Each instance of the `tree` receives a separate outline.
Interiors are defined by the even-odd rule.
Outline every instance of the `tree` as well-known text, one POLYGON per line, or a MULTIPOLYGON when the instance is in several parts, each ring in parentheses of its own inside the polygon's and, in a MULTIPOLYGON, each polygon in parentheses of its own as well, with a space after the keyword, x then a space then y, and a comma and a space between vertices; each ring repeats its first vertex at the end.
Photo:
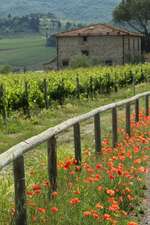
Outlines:
POLYGON ((122 1, 115 9, 113 13, 113 17, 116 23, 117 22, 118 22, 126 26, 126 25, 130 27, 136 31, 144 34, 143 43, 143 49, 146 51, 150 51, 150 0, 122 0, 122 1))

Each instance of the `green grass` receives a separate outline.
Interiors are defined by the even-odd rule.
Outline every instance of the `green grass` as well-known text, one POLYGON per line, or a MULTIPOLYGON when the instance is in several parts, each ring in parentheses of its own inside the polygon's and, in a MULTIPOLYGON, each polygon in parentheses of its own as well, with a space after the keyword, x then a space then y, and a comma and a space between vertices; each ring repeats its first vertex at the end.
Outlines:
MULTIPOLYGON (((132 127, 133 135, 129 140, 124 136, 124 132, 120 131, 122 137, 122 141, 118 147, 114 149, 111 148, 109 144, 103 144, 103 154, 95 156, 93 148, 82 147, 82 151, 83 160, 81 165, 82 169, 79 172, 73 163, 73 151, 68 151, 65 145, 61 145, 58 149, 58 183, 57 196, 48 201, 48 187, 44 184, 48 182, 47 165, 47 157, 46 148, 43 148, 42 151, 34 151, 25 155, 27 197, 28 219, 28 224, 47 225, 99 225, 124 225, 135 224, 127 222, 136 221, 140 220, 140 214, 143 210, 142 205, 140 204, 143 198, 143 190, 145 185, 144 180, 145 172, 149 155, 149 146, 148 142, 149 138, 149 130, 150 120, 143 117, 137 127, 137 124, 132 127), (52 207, 56 207, 59 211, 55 213, 50 212, 52 207), (73 206, 69 201, 75 198, 78 200, 73 206), (84 216, 85 211, 89 213, 89 216, 84 216), (104 219, 109 216, 110 220, 104 219), (117 206, 119 209, 112 209, 117 206)), ((14 219, 12 215, 12 209, 14 209, 14 191, 12 171, 7 168, 0 173, 0 180, 1 184, 0 195, 1 200, 0 203, 0 225, 6 225, 10 224, 14 225, 14 219)), ((105 129, 108 125, 108 120, 104 125, 105 129)), ((86 141, 88 144, 88 136, 86 141)))
POLYGON ((18 67, 21 66, 30 66, 28 67, 34 66, 38 68, 44 63, 47 62, 55 56, 56 52, 54 48, 46 47, 45 46, 45 42, 46 44, 45 38, 39 35, 27 35, 23 37, 22 36, 18 37, 6 38, 2 38, 0 41, 0 65, 9 65, 18 67))
MULTIPOLYGON (((107 189, 119 190, 116 194, 117 201, 122 194, 124 202, 120 206, 123 211, 116 213, 110 212, 113 219, 119 221, 116 225, 127 225, 127 220, 133 220, 137 222, 138 218, 130 218, 131 214, 129 213, 132 207, 138 206, 136 212, 141 211, 141 207, 139 203, 143 194, 143 175, 136 171, 131 170, 132 180, 121 176, 110 182, 108 175, 103 170, 95 171, 95 165, 100 162, 108 169, 110 169, 107 164, 108 160, 111 164, 112 155, 116 157, 114 166, 118 167, 123 164, 122 159, 118 159, 118 156, 122 157, 124 153, 123 148, 110 152, 110 148, 103 149, 107 151, 103 156, 103 160, 99 157, 95 158, 94 150, 93 123, 93 119, 81 123, 82 147, 83 151, 88 149, 91 156, 87 158, 83 153, 83 166, 88 164, 94 171, 93 175, 83 168, 82 172, 73 176, 68 175, 70 171, 75 171, 72 165, 68 171, 58 168, 58 197, 49 202, 47 198, 48 191, 42 183, 48 179, 47 168, 47 148, 46 143, 37 148, 33 151, 25 154, 26 176, 27 191, 32 191, 32 184, 41 184, 41 194, 32 197, 28 196, 28 213, 29 225, 39 224, 54 225, 89 225, 98 225, 100 221, 93 218, 94 214, 87 218, 83 218, 83 212, 88 211, 95 210, 101 217, 108 212, 109 202, 108 204, 109 197, 106 193, 107 189), (87 184, 83 180, 98 174, 103 178, 96 182, 87 184), (129 187, 132 191, 131 195, 135 197, 133 201, 129 202, 122 193, 129 187), (81 202, 75 206, 71 206, 68 201, 77 196, 81 202), (106 209, 99 211, 96 207, 97 202, 103 204, 106 209), (50 210, 54 205, 60 210, 54 216, 50 210), (38 213, 38 208, 46 208, 46 214, 38 213), (102 192, 98 192, 97 187, 102 185, 104 187, 102 192), (80 190, 79 196, 73 193, 78 190, 80 190), (125 216, 124 211, 128 212, 130 216, 125 216), (35 216, 36 221, 33 223, 33 216, 35 216), (139 179, 142 179, 139 186, 139 179)), ((80 114, 85 113, 97 107, 126 98, 133 96, 133 87, 123 88, 117 93, 113 93, 110 95, 98 95, 93 99, 84 99, 80 100, 74 99, 67 99, 63 107, 57 104, 50 109, 37 112, 35 117, 35 111, 31 119, 25 119, 21 112, 13 113, 9 119, 7 127, 4 126, 2 120, 0 120, 0 151, 4 152, 11 146, 67 119, 80 114)), ((14 224, 10 213, 14 207, 14 190, 12 170, 7 169, 0 172, 0 183, 2 184, 0 190, 0 196, 1 200, 0 205, 0 225, 14 224)), ((71 128, 57 138, 58 148, 58 161, 63 162, 74 155, 73 137, 73 133, 71 128)), ((111 112, 102 113, 102 138, 107 137, 111 139, 111 112)), ((145 166, 144 157, 148 151, 144 151, 144 147, 149 147, 146 143, 145 146, 141 147, 141 151, 130 160, 126 158, 123 168, 128 172, 131 168, 134 159, 141 157, 141 164, 134 165, 137 169, 141 166, 145 166)), ((125 142, 127 152, 133 151, 135 145, 140 146, 139 140, 144 141, 135 137, 135 138, 130 141, 125 142)), ((118 127, 124 127, 124 118, 125 112, 121 107, 118 112, 118 127)), ((136 93, 144 92, 149 90, 149 83, 136 86, 136 93)), ((142 128, 142 131, 136 133, 141 136, 148 128, 142 128)), ((111 223, 103 220, 102 225, 111 225, 111 223)), ((143 100, 139 103, 143 106, 143 100)), ((132 106, 132 111, 135 109, 132 106)))
MULTIPOLYGON (((13 113, 11 117, 8 120, 7 127, 4 126, 2 119, 0 119, 0 153, 5 151, 12 146, 20 142, 49 128, 50 127, 54 126, 67 119, 80 114, 85 113, 97 107, 111 103, 126 98, 133 95, 133 87, 121 89, 118 93, 113 93, 110 95, 99 95, 94 99, 81 99, 80 101, 76 99, 70 99, 66 100, 64 106, 61 106, 55 103, 49 110, 35 111, 32 112, 33 115, 31 119, 26 119, 21 113, 13 113)), ((105 113, 103 120, 104 127, 109 133, 111 130, 111 119, 110 114, 105 113)), ((145 84, 141 84, 136 87, 136 93, 144 92, 149 90, 149 83, 145 84)), ((82 128, 83 133, 85 133, 89 130, 84 126, 89 126, 89 124, 93 124, 93 120, 83 123, 82 128)), ((66 143, 68 142, 72 136, 71 131, 68 131, 65 136, 66 143)), ((88 139, 89 143, 92 139, 92 136, 90 134, 88 139)), ((86 145, 87 143, 86 139, 85 141, 86 145)))

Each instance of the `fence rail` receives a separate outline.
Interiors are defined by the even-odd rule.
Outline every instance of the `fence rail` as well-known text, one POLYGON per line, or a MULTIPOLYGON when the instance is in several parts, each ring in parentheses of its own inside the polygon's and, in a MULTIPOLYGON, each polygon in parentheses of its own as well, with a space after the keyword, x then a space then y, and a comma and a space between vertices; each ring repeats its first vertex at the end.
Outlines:
POLYGON ((126 125, 126 131, 130 137, 131 133, 131 129, 130 125, 131 115, 131 104, 135 104, 135 121, 138 122, 139 120, 139 110, 140 106, 139 102, 140 98, 144 97, 145 101, 145 115, 148 116, 149 114, 149 101, 150 91, 135 96, 128 99, 124 100, 104 106, 103 106, 85 114, 75 117, 45 131, 40 134, 33 137, 14 146, 5 152, 0 155, 0 170, 8 165, 13 162, 14 179, 15 189, 16 218, 16 225, 27 225, 27 220, 25 188, 25 182, 24 159, 24 153, 28 152, 28 151, 33 149, 37 146, 47 141, 48 157, 48 172, 50 184, 50 191, 57 191, 57 158, 56 137, 55 136, 73 126, 74 138, 75 158, 80 165, 82 159, 81 148, 80 125, 81 122, 89 119, 94 117, 95 137, 95 149, 97 153, 101 151, 101 120, 100 114, 109 110, 112 110, 112 146, 115 147, 117 143, 118 136, 117 131, 117 107, 125 106, 126 111, 125 115, 126 125))

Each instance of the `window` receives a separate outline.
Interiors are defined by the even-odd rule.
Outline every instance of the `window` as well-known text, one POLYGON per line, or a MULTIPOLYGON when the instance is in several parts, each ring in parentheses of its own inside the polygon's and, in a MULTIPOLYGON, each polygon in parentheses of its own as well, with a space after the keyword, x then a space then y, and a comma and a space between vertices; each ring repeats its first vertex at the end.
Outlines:
POLYGON ((105 63, 106 65, 111 66, 113 64, 112 60, 106 60, 105 63))
POLYGON ((82 50, 81 53, 82 51, 82 55, 89 56, 89 51, 87 50, 82 50))
POLYGON ((83 39, 84 42, 87 42, 88 40, 87 36, 84 36, 83 39))
POLYGON ((68 59, 64 59, 62 62, 62 65, 65 67, 69 66, 69 60, 68 59))

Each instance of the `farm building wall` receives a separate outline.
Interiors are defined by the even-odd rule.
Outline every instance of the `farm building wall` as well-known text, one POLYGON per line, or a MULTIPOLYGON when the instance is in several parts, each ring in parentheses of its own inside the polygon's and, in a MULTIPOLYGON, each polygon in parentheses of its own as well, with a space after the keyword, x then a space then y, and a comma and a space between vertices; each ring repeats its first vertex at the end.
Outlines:
POLYGON ((130 61, 130 60, 136 56, 139 56, 141 53, 141 48, 140 39, 139 37, 135 37, 111 36, 93 36, 89 37, 59 37, 57 40, 57 44, 58 68, 62 68, 66 66, 67 67, 73 57, 81 55, 86 55, 92 58, 95 58, 103 64, 107 64, 120 65, 130 61))
POLYGON ((129 37, 125 37, 124 40, 125 48, 124 55, 124 59, 125 63, 134 62, 135 60, 135 58, 141 57, 142 52, 141 47, 141 37, 137 37, 127 36, 129 37))

